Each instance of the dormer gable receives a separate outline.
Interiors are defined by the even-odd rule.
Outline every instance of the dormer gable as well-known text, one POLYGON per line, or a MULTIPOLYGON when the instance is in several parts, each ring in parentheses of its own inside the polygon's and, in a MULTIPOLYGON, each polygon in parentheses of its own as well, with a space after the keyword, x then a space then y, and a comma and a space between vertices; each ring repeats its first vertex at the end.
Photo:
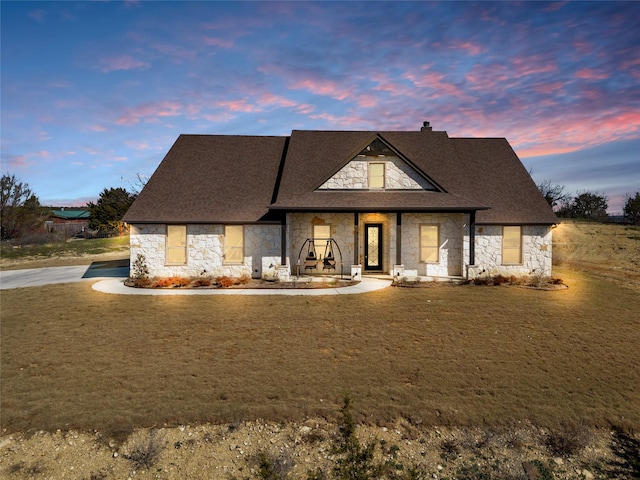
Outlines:
POLYGON ((322 183, 316 190, 325 191, 330 190, 397 191, 408 190, 431 191, 442 191, 427 176, 420 172, 405 158, 395 149, 378 135, 371 141, 354 157, 322 183))

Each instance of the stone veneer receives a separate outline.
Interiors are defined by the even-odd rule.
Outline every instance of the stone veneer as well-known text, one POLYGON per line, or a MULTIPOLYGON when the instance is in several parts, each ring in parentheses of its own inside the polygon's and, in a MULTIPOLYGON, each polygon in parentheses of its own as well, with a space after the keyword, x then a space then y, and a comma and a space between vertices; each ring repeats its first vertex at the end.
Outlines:
POLYGON ((195 224, 187 225, 187 265, 166 265, 166 224, 136 224, 131 226, 130 239, 130 252, 131 272, 133 276, 133 265, 139 252, 145 255, 150 276, 166 277, 171 276, 183 276, 187 277, 210 276, 214 277, 224 275, 236 277, 246 274, 258 278, 262 275, 263 257, 271 257, 270 261, 280 258, 281 231, 279 225, 244 225, 244 248, 245 254, 243 263, 225 265, 223 261, 224 225, 210 224, 195 224))
MULTIPOLYGON (((475 265, 469 268, 469 278, 484 275, 531 275, 552 276, 552 226, 546 225, 522 225, 522 264, 516 265, 502 265, 502 235, 503 227, 499 225, 481 225, 476 227, 475 246, 475 265)), ((468 258, 468 236, 465 236, 465 258, 468 258)))
MULTIPOLYGON (((502 265, 502 225, 482 225, 476 227, 475 246, 475 265, 468 267, 469 249, 469 216, 465 214, 428 214, 406 213, 402 215, 401 238, 401 263, 405 269, 416 270, 420 276, 466 276, 470 278, 482 275, 537 275, 550 276, 552 269, 552 226, 522 226, 523 262, 519 265, 502 265), (436 224, 440 226, 440 243, 439 262, 426 264, 419 261, 419 227, 423 224, 436 224)), ((166 224, 136 224, 131 226, 130 241, 131 274, 138 252, 145 255, 150 276, 185 276, 189 277, 225 275, 235 277, 247 274, 259 279, 268 270, 277 269, 281 263, 281 226, 272 224, 262 225, 245 225, 244 263, 226 266, 223 262, 224 225, 204 224, 187 225, 187 247, 188 257, 186 265, 165 265, 166 247, 166 224)), ((343 273, 349 274, 352 264, 364 264, 364 229, 366 223, 381 223, 383 227, 383 272, 391 272, 396 263, 396 214, 364 213, 359 215, 358 250, 359 254, 355 262, 354 213, 288 213, 287 218, 287 264, 292 274, 298 274, 297 264, 300 259, 300 273, 340 273, 340 254, 334 250, 337 262, 335 271, 323 270, 321 262, 317 270, 305 271, 304 266, 306 250, 300 251, 306 239, 311 238, 314 224, 330 224, 332 236, 340 248, 343 273)), ((321 258, 325 253, 318 248, 317 254, 321 258)))
POLYGON ((461 276, 463 269, 463 261, 462 254, 464 235, 465 215, 461 214, 403 214, 401 235, 402 241, 402 264, 407 269, 418 269, 418 275, 425 276, 461 276), (420 262, 420 225, 439 225, 439 261, 435 263, 420 262))
POLYGON ((378 156, 359 156, 347 164, 332 177, 318 188, 323 190, 332 189, 342 190, 347 189, 368 189, 368 163, 385 163, 385 189, 414 190, 418 189, 433 190, 434 188, 431 184, 398 157, 392 156, 376 157, 378 156))
MULTIPOLYGON (((318 269, 305 271, 304 264, 307 253, 306 247, 301 251, 306 240, 313 236, 313 225, 331 225, 331 235, 338 245, 341 252, 334 250, 334 256, 336 260, 336 267, 335 271, 324 270, 324 273, 340 273, 340 253, 342 257, 343 272, 348 274, 354 257, 354 213, 347 214, 341 213, 289 213, 287 217, 287 248, 290 253, 292 274, 297 275, 298 271, 302 274, 309 273, 323 273, 322 264, 320 264, 318 269)), ((324 256, 324 251, 317 248, 317 254, 319 258, 324 256)))

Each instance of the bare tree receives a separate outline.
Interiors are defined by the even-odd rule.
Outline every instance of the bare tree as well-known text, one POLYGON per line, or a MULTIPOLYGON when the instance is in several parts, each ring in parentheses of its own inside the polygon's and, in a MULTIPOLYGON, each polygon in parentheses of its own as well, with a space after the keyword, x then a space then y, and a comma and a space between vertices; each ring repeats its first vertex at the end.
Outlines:
POLYGON ((544 180, 543 182, 537 185, 540 191, 554 211, 561 207, 564 204, 568 203, 571 198, 570 194, 564 191, 565 187, 564 185, 554 184, 549 180, 544 180))

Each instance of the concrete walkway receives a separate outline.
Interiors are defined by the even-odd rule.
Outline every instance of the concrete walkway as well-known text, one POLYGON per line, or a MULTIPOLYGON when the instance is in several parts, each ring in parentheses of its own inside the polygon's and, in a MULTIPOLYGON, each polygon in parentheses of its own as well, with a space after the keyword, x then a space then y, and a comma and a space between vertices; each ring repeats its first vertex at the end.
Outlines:
POLYGON ((96 282, 91 286, 96 291, 109 294, 136 295, 292 295, 322 295, 355 294, 373 291, 391 286, 391 279, 364 277, 360 283, 346 287, 306 289, 302 288, 264 289, 148 289, 125 287, 124 282, 129 275, 129 267, 123 263, 113 262, 95 262, 91 265, 79 266, 51 267, 46 268, 0 271, 0 290, 40 286, 54 284, 88 281, 96 282))
POLYGON ((391 285, 391 279, 383 279, 363 277, 359 284, 336 288, 285 288, 281 289, 275 288, 258 289, 244 288, 194 289, 159 289, 137 288, 128 287, 124 285, 124 279, 118 279, 112 278, 99 281, 92 286, 94 290, 105 293, 114 294, 139 295, 309 295, 313 296, 324 295, 357 294, 380 290, 391 285))

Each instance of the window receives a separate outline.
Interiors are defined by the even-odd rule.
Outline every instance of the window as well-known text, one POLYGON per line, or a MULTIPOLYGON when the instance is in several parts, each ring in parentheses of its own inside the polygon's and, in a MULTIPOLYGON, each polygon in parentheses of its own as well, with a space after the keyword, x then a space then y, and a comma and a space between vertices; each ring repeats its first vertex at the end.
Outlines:
POLYGON ((231 263, 236 264, 243 263, 244 259, 243 238, 243 226, 234 225, 225 226, 224 239, 224 263, 231 263))
POLYGON ((504 226, 503 229, 502 264, 522 264, 522 235, 520 226, 504 226))
POLYGON ((420 225, 420 261, 427 263, 439 263, 439 225, 420 225))
POLYGON ((383 189, 385 186, 385 163, 369 163, 368 168, 368 185, 370 189, 383 189))
POLYGON ((166 264, 183 265, 187 263, 187 242, 186 225, 167 225, 166 257, 166 264))
POLYGON ((328 240, 331 236, 331 224, 325 225, 313 225, 313 237, 316 250, 318 254, 324 254, 328 240))

